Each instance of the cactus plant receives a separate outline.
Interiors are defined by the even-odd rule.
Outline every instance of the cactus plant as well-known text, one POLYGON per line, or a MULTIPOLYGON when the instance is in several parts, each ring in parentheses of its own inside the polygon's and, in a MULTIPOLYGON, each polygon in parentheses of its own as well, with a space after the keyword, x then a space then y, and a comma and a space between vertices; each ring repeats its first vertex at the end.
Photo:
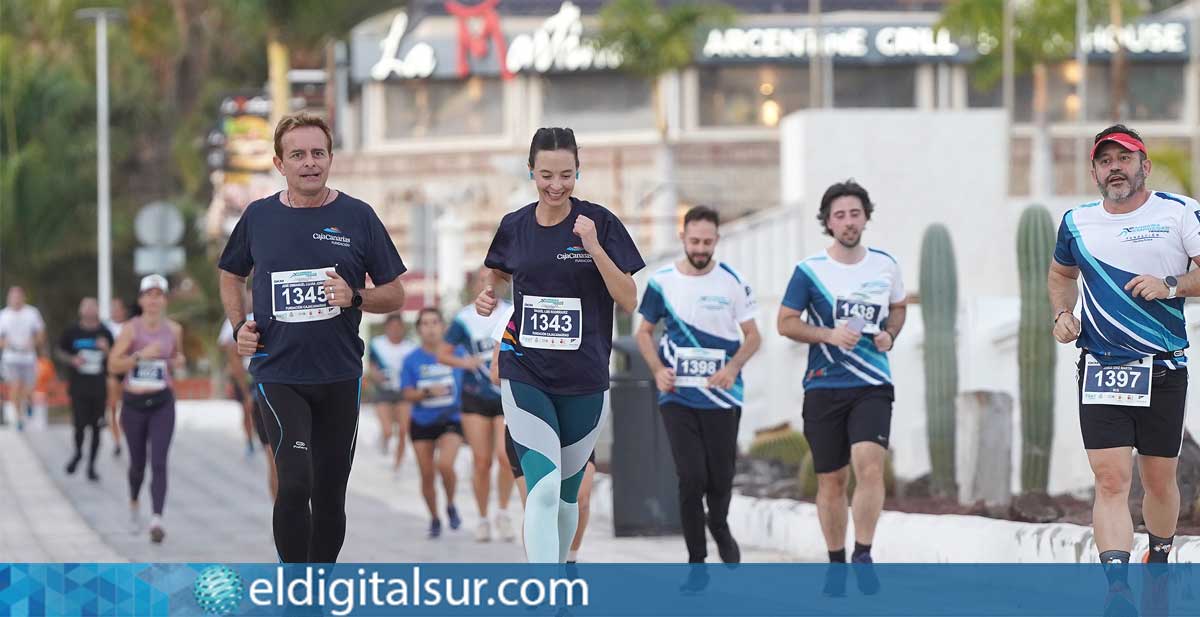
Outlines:
POLYGON ((784 431, 776 431, 756 437, 749 450, 749 456, 759 459, 776 461, 791 466, 800 466, 809 452, 809 447, 802 433, 791 429, 784 431))
POLYGON ((955 468, 956 397, 958 385, 956 338, 957 295, 956 263, 949 233, 943 224, 935 224, 926 229, 921 244, 919 284, 921 310, 925 334, 923 354, 924 360, 928 444, 931 464, 931 490, 935 495, 953 497, 957 495, 955 468))
POLYGON ((1053 402, 1056 352, 1054 342, 1046 329, 1051 310, 1046 284, 1050 257, 1054 249, 1055 235, 1051 214, 1041 205, 1031 205, 1023 212, 1019 222, 1017 242, 1017 253, 1020 281, 1020 318, 1018 343, 1019 385, 1022 435, 1021 458, 1021 487, 1024 492, 1043 492, 1047 490, 1053 430, 1053 402))

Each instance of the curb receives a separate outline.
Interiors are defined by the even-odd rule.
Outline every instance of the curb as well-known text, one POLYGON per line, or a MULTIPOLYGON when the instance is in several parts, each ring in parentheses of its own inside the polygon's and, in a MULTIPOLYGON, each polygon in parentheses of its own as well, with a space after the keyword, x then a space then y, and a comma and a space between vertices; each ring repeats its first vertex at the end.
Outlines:
MULTIPOLYGON (((980 516, 919 514, 885 511, 880 517, 872 552, 877 562, 907 563, 1099 563, 1091 528, 1067 523, 1034 524, 992 519, 980 516)), ((733 534, 742 545, 785 552, 803 562, 823 562, 827 560, 827 551, 814 504, 785 499, 756 498, 735 494, 732 499, 728 521, 733 534)), ((597 474, 591 499, 593 511, 612 517, 612 478, 606 474, 597 474)), ((1177 536, 1171 554, 1171 562, 1200 563, 1200 536, 1177 536)), ((1147 534, 1136 534, 1133 559, 1138 562, 1148 547, 1147 534)), ((846 546, 853 546, 853 524, 850 520, 846 546)))

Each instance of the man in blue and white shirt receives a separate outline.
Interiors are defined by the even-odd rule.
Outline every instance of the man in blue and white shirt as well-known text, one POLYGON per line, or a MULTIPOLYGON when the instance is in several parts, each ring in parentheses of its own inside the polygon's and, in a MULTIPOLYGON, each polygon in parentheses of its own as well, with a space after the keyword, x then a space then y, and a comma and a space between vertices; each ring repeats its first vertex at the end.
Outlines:
POLYGON ((821 199, 818 220, 835 241, 826 249, 798 263, 783 298, 776 325, 782 336, 810 345, 803 406, 804 433, 809 444, 818 481, 817 507, 831 562, 845 562, 849 465, 853 464, 856 481, 853 503, 855 546, 851 560, 856 563, 871 563, 871 545, 885 495, 883 474, 889 438, 894 393, 887 355, 904 324, 906 312, 905 291, 899 266, 893 256, 862 244, 862 235, 874 209, 866 189, 851 180, 830 186, 821 199))
POLYGON ((709 507, 707 522, 723 563, 739 563, 741 554, 726 522, 735 468, 737 431, 743 403, 743 386, 740 371, 762 342, 755 320, 756 305, 750 288, 729 265, 712 259, 719 236, 717 211, 700 205, 685 214, 683 231, 684 257, 651 275, 638 312, 644 318, 637 332, 638 348, 653 371, 660 394, 659 404, 677 468, 683 532, 691 563, 704 563, 706 551, 704 499, 709 507), (666 329, 657 345, 653 338, 655 326, 663 320, 666 329))
POLYGON ((1188 270, 1192 263, 1200 264, 1200 204, 1191 198, 1147 189, 1145 182, 1152 168, 1146 148, 1136 131, 1116 124, 1095 136, 1090 171, 1104 199, 1070 209, 1063 217, 1048 278, 1054 336, 1059 343, 1075 342, 1081 350, 1077 371, 1081 433, 1095 479, 1094 534, 1102 563, 1128 563, 1135 531, 1127 504, 1132 472, 1132 449, 1137 448, 1142 483, 1146 492, 1142 507, 1151 546, 1145 561, 1165 563, 1171 549, 1180 508, 1176 470, 1182 439, 1188 378, 1184 351, 1188 346, 1183 310, 1185 297, 1200 295, 1200 275, 1188 270), (1073 313, 1077 302, 1082 306, 1079 320, 1073 313))

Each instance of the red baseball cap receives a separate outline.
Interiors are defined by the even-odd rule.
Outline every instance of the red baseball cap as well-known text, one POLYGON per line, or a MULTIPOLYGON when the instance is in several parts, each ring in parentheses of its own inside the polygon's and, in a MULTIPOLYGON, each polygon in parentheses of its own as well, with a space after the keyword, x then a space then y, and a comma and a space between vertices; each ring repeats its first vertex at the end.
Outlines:
POLYGON ((1094 160, 1096 153, 1100 146, 1107 142, 1111 142, 1116 143, 1129 151, 1140 151, 1148 155, 1148 152, 1143 142, 1129 134, 1116 132, 1107 135, 1096 141, 1090 153, 1090 160, 1094 160))

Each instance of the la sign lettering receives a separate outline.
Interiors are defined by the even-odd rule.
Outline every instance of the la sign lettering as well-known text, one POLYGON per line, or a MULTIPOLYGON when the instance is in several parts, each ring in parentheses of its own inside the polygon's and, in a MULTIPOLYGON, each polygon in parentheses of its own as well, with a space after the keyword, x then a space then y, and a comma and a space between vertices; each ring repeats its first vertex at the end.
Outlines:
POLYGON ((371 70, 372 79, 385 80, 393 73, 402 78, 411 79, 426 78, 433 74, 437 64, 433 47, 427 43, 417 43, 405 55, 403 59, 399 58, 399 51, 407 29, 408 19, 406 12, 401 11, 394 17, 387 36, 381 41, 382 54, 371 70))

